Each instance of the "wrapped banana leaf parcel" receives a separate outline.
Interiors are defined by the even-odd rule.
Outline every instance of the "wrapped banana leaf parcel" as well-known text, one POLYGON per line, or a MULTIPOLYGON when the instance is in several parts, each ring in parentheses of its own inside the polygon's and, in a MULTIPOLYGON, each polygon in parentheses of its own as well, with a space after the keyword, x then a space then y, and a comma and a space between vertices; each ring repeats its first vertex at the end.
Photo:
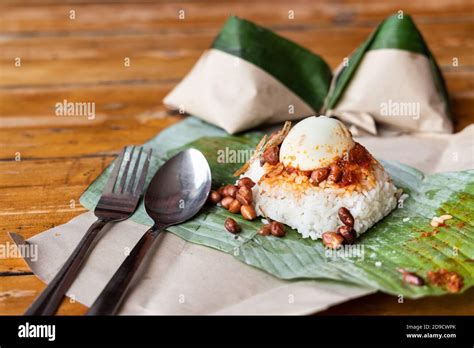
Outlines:
POLYGON ((251 22, 235 17, 230 17, 216 38, 211 48, 205 51, 189 73, 163 100, 164 104, 170 108, 193 115, 222 128, 231 134, 252 128, 264 123, 275 123, 297 119, 316 114, 320 111, 328 92, 332 76, 330 68, 323 59, 304 48, 270 31, 251 22))
POLYGON ((372 134, 377 134, 377 126, 382 126, 387 129, 408 132, 451 133, 453 129, 448 95, 441 72, 425 41, 409 15, 403 14, 396 14, 384 20, 366 41, 360 45, 352 55, 337 69, 325 104, 326 114, 335 116, 372 134))

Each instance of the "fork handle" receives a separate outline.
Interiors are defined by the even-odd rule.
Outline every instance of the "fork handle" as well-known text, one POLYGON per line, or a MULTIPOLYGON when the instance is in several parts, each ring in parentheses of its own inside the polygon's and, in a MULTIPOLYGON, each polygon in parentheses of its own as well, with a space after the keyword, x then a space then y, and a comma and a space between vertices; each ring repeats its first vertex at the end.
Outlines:
POLYGON ((98 219, 90 227, 70 256, 54 278, 43 291, 29 307, 24 314, 28 316, 33 315, 54 315, 62 300, 65 294, 76 278, 80 270, 82 265, 86 259, 93 243, 101 229, 107 224, 108 220, 98 219))
POLYGON ((144 259, 147 252, 151 247, 156 238, 164 228, 155 225, 148 230, 134 247, 111 279, 90 308, 87 315, 114 315, 119 308, 131 284, 131 282, 135 273, 144 259))

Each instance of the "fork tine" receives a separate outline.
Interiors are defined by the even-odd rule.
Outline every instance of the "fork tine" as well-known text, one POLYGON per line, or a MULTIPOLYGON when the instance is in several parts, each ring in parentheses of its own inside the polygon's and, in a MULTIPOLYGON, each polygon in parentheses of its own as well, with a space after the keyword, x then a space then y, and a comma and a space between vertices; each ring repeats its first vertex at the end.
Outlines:
POLYGON ((141 147, 139 151, 139 153, 134 165, 134 166, 130 180, 125 191, 127 193, 131 193, 133 189, 135 181, 135 179, 137 175, 138 168, 140 164, 142 154, 143 150, 143 147, 141 147))
POLYGON ((103 193, 106 194, 112 193, 120 171, 120 169, 122 165, 124 157, 124 155, 128 147, 124 147, 124 148, 116 160, 112 171, 109 176, 108 180, 104 188, 103 193))
POLYGON ((123 193, 128 175, 128 173, 131 161, 132 161, 133 155, 135 148, 135 146, 131 146, 131 149, 127 158, 127 162, 123 171, 119 186, 116 188, 118 193, 123 193))
POLYGON ((143 189, 149 167, 151 157, 152 153, 152 149, 149 149, 148 154, 145 160, 139 180, 136 188, 133 192, 134 197, 135 196, 140 195, 143 189))

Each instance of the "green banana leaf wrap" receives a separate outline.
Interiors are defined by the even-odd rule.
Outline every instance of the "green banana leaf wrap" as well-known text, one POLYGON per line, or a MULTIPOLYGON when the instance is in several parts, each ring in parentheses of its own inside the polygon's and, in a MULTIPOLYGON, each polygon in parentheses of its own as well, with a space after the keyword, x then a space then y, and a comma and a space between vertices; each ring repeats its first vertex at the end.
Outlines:
POLYGON ((445 82, 440 69, 421 34, 410 15, 404 14, 402 18, 397 14, 385 19, 368 38, 367 40, 358 47, 350 57, 348 62, 338 74, 335 78, 335 85, 329 93, 326 102, 325 109, 331 109, 335 107, 349 84, 357 69, 364 57, 365 53, 371 50, 388 49, 398 49, 425 55, 429 60, 434 80, 437 89, 444 101, 446 106, 446 114, 453 118, 446 86, 445 82))
POLYGON ((323 59, 306 49, 282 37, 267 29, 232 15, 227 21, 213 43, 211 47, 241 58, 261 68, 276 78, 317 111, 321 109, 328 92, 332 76, 331 69, 323 59))
MULTIPOLYGON (((320 240, 303 239, 297 232, 288 228, 286 237, 261 236, 257 232, 262 224, 260 220, 248 221, 219 207, 207 206, 196 216, 188 222, 168 228, 168 231, 190 242, 208 246, 233 255, 246 264, 258 268, 283 279, 323 278, 355 283, 371 287, 390 294, 414 298, 430 295, 440 295, 448 293, 446 289, 432 285, 428 282, 422 286, 406 284, 397 268, 413 272, 426 279, 427 272, 443 269, 456 272, 464 278, 464 285, 461 292, 472 286, 474 279, 474 170, 426 175, 415 169, 399 163, 382 161, 384 166, 396 185, 410 196, 398 208, 371 228, 359 238, 356 245, 360 253, 356 255, 335 255, 327 251, 320 240), (231 215, 242 227, 242 231, 237 237, 223 229, 224 221, 231 215), (449 214, 454 218, 447 221, 445 227, 434 228, 430 226, 431 217, 449 214)), ((243 163, 221 163, 219 157, 223 149, 240 150, 252 150, 263 135, 259 132, 250 132, 237 136, 228 136, 223 130, 191 117, 167 129, 143 145, 154 150, 148 181, 165 160, 182 149, 193 147, 203 152, 211 167, 214 187, 236 181, 232 174, 243 163)), ((81 203, 88 209, 94 210, 111 169, 112 164, 91 185, 81 197, 81 203)), ((131 219, 138 223, 151 226, 152 220, 147 216, 142 203, 131 219)))

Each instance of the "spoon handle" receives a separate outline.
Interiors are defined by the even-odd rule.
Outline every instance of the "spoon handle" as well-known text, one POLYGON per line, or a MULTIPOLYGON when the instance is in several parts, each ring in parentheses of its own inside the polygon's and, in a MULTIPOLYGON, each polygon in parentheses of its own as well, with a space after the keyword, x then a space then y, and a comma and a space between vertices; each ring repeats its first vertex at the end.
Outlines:
POLYGON ((151 247, 156 238, 165 227, 158 227, 155 225, 148 230, 141 238, 131 251, 124 261, 93 304, 87 313, 87 315, 115 315, 131 284, 131 282, 135 273, 144 259, 147 252, 151 247))

